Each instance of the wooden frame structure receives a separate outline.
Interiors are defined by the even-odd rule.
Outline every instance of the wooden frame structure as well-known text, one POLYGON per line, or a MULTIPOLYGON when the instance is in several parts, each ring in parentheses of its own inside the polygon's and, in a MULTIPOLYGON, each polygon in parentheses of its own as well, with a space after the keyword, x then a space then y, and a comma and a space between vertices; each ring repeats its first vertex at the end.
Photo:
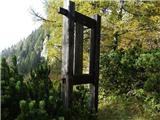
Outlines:
MULTIPOLYGON (((68 0, 64 0, 64 8, 59 7, 58 12, 63 15, 64 15, 63 22, 63 35, 62 56, 62 83, 61 85, 62 95, 64 102, 65 107, 68 112, 69 107, 70 108, 71 108, 72 102, 72 95, 73 85, 84 84, 90 84, 91 99, 90 100, 90 108, 93 113, 93 111, 97 112, 98 108, 98 91, 99 71, 99 64, 100 44, 100 35, 101 17, 98 15, 94 15, 93 18, 88 17, 76 11, 75 10, 75 3, 68 0), (83 36, 84 26, 85 26, 91 29, 90 45, 89 60, 89 74, 82 74, 83 60, 83 36)), ((66 113, 65 118, 65 120, 69 120, 71 119, 69 113, 66 113)))

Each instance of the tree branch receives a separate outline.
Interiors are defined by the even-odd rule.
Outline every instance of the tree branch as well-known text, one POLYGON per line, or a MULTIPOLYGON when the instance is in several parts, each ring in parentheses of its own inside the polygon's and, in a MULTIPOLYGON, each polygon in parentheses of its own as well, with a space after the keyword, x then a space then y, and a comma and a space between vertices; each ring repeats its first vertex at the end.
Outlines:
POLYGON ((57 21, 55 21, 49 20, 40 15, 40 14, 36 12, 31 8, 31 12, 30 13, 38 19, 35 20, 40 21, 49 22, 53 23, 57 21))

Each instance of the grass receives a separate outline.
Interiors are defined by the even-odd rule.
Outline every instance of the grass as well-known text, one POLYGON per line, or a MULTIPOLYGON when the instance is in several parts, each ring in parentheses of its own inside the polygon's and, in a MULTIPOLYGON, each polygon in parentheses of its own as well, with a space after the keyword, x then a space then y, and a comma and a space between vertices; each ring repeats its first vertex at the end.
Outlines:
POLYGON ((102 97, 104 98, 99 101, 100 104, 99 105, 98 120, 160 120, 160 113, 153 112, 151 111, 146 111, 144 108, 144 104, 139 101, 134 99, 130 99, 122 97, 122 96, 111 95, 107 97, 102 97))

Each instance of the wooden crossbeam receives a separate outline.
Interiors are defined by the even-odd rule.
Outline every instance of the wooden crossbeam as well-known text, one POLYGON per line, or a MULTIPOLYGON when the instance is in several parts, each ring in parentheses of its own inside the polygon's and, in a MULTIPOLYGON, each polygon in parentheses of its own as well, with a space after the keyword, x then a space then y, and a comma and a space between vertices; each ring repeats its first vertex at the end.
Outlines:
POLYGON ((88 74, 83 74, 81 75, 74 75, 73 78, 73 82, 72 80, 73 84, 73 85, 84 84, 88 84, 93 83, 94 78, 93 80, 93 78, 94 77, 88 74))
POLYGON ((96 24, 96 20, 93 19, 80 13, 76 11, 75 12, 75 16, 74 17, 69 14, 68 10, 65 9, 61 7, 58 8, 58 13, 59 13, 66 16, 67 17, 71 16, 69 17, 72 18, 74 21, 79 23, 90 28, 94 28, 96 24))

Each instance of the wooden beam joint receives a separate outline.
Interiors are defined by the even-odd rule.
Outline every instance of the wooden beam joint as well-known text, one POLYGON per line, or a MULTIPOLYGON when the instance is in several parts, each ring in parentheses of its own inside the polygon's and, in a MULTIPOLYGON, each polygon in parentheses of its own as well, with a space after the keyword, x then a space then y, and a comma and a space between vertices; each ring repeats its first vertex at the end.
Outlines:
POLYGON ((69 18, 72 19, 72 20, 81 24, 90 28, 95 28, 96 24, 96 20, 93 19, 80 13, 76 11, 75 12, 75 17, 74 17, 71 15, 70 14, 68 10, 61 7, 58 8, 58 13, 63 15, 67 17, 71 17, 69 18))

